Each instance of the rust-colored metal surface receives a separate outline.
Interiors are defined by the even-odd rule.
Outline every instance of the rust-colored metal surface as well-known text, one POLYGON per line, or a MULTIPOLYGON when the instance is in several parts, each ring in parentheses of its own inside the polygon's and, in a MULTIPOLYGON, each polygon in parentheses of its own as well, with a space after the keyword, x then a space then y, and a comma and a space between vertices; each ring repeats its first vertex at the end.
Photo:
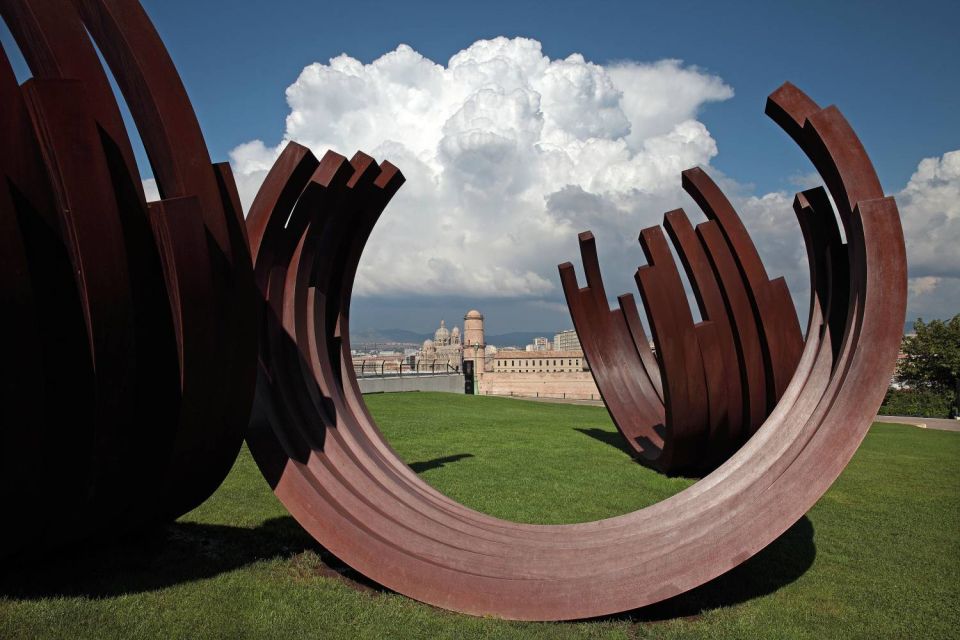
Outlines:
POLYGON ((228 166, 212 166, 195 116, 173 64, 143 9, 133 0, 0 0, 0 9, 33 75, 19 87, 4 52, 0 57, 0 132, 5 145, 0 158, 0 224, 5 336, 14 336, 16 369, 3 389, 0 441, 3 496, 18 506, 18 526, 3 528, 0 554, 97 535, 113 535, 143 524, 175 517, 200 504, 221 483, 240 448, 252 401, 256 371, 256 292, 239 202, 228 166), (143 140, 162 199, 147 204, 126 128, 94 41, 111 69, 143 140))
MULTIPOLYGON (((796 211, 808 249, 813 287, 807 332, 795 362, 786 358, 797 345, 764 345, 773 339, 795 339, 795 321, 774 327, 763 325, 768 311, 789 298, 744 255, 743 238, 723 213, 694 229, 679 211, 669 214, 667 228, 695 287, 704 322, 696 325, 684 304, 679 274, 659 229, 645 230, 641 240, 649 263, 637 276, 658 348, 660 365, 639 347, 647 341, 632 295, 621 296, 619 309, 608 308, 593 234, 579 236, 588 286, 578 288, 571 264, 561 265, 560 274, 580 338, 612 415, 639 455, 652 464, 689 465, 691 458, 729 457, 697 484, 659 504, 622 516, 584 524, 540 526, 506 522, 469 509, 438 493, 412 472, 386 443, 363 404, 352 369, 348 328, 350 293, 363 246, 380 213, 404 179, 395 168, 359 153, 350 161, 331 152, 321 159, 291 142, 268 175, 247 219, 256 281, 264 300, 257 394, 248 441, 261 470, 292 515, 323 545, 369 578, 421 601, 472 614, 534 620, 583 618, 633 609, 683 593, 742 563, 784 532, 829 488, 858 447, 885 392, 899 345, 906 300, 906 258, 895 201, 884 197, 854 134, 835 108, 821 110, 790 84, 772 94, 768 109, 811 158, 837 202, 847 244, 840 244, 835 215, 821 189, 798 195, 796 211), (671 423, 700 428, 706 454, 686 443, 687 434, 671 433, 671 423), (729 397, 722 411, 713 400, 738 387, 740 404, 729 397), (794 370, 787 384, 782 377, 784 361, 794 370), (675 396, 691 404, 681 417, 675 396), (768 382, 779 402, 769 406, 768 382)), ((719 206, 711 194, 703 206, 719 206)))
POLYGON ((592 523, 544 526, 506 522, 469 509, 440 494, 403 463, 379 432, 362 399, 350 358, 349 308, 358 262, 374 224, 405 179, 397 168, 358 152, 350 161, 330 151, 320 160, 295 142, 288 145, 266 178, 245 224, 229 165, 211 165, 195 116, 172 63, 141 7, 134 0, 0 0, 0 10, 34 75, 20 86, 0 49, 0 294, 2 331, 13 359, 0 390, 0 498, 18 514, 17 526, 0 529, 0 555, 127 529, 178 515, 205 500, 227 473, 245 432, 257 462, 282 503, 319 542, 374 581, 434 605, 473 614, 535 620, 582 618, 630 610, 683 593, 734 567, 774 540, 808 510, 840 474, 865 434, 893 371, 906 304, 906 258, 897 205, 884 195, 864 149, 836 107, 821 108, 789 83, 770 95, 766 111, 808 155, 827 186, 798 193, 793 207, 809 256, 812 295, 805 341, 782 279, 769 280, 747 233, 727 200, 701 170, 684 172, 684 185, 710 218, 694 228, 682 210, 668 213, 664 225, 694 290, 702 322, 695 323, 666 236, 657 226, 641 231, 640 244, 648 262, 635 275, 657 350, 653 353, 632 294, 609 308, 592 233, 579 236, 587 286, 580 289, 571 264, 559 268, 570 309, 609 411, 643 462, 668 471, 715 469, 691 488, 644 510, 592 523), (123 121, 91 37, 114 74, 143 140, 163 199, 147 204, 123 121))
POLYGON ((609 311, 596 256, 595 240, 591 233, 581 234, 581 251, 587 283, 579 289, 571 263, 560 265, 561 278, 571 315, 598 387, 614 422, 641 462, 666 473, 704 474, 728 458, 759 428, 782 395, 798 361, 802 345, 799 323, 784 279, 770 281, 744 225, 727 199, 702 169, 692 169, 682 173, 682 185, 702 207, 709 220, 694 228, 682 208, 664 214, 664 225, 690 282, 702 322, 694 323, 677 267, 659 226, 641 230, 640 242, 648 264, 640 268, 635 276, 652 333, 656 357, 647 340, 633 298, 627 294, 619 297, 620 311, 609 311), (626 322, 636 354, 623 344, 621 320, 626 322), (659 437, 652 446, 645 434, 653 427, 659 437), (642 372, 633 363, 639 357, 642 372))

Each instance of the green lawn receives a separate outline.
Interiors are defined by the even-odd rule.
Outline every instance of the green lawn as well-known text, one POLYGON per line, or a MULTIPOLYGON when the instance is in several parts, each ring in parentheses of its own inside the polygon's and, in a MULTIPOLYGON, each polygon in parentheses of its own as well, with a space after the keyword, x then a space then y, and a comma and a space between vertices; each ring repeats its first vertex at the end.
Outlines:
MULTIPOLYGON (((592 637, 631 638, 791 638, 862 637, 945 638, 960 635, 960 435, 877 423, 842 477, 806 517, 758 556, 726 575, 673 601, 613 618, 574 623, 516 623, 458 615, 426 606, 367 582, 311 541, 272 495, 245 448, 222 488, 204 505, 163 529, 99 547, 50 552, 26 566, 4 567, 0 576, 0 638, 435 638, 569 638, 592 637)), ((368 396, 368 404, 393 445, 428 482, 465 504, 500 517, 542 523, 576 522, 611 516, 651 504, 688 486, 692 480, 664 478, 630 461, 604 409, 493 398, 421 393, 368 396)))

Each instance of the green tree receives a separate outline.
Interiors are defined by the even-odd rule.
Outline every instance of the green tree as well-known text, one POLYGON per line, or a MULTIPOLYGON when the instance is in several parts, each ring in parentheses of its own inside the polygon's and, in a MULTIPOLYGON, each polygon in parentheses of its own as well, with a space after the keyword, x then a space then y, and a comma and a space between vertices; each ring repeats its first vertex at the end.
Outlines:
POLYGON ((905 357, 900 360, 897 374, 899 379, 905 386, 915 389, 924 389, 940 393, 954 393, 954 411, 960 399, 960 313, 948 321, 934 320, 926 324, 921 318, 916 320, 913 327, 915 335, 904 337, 902 348, 905 357))

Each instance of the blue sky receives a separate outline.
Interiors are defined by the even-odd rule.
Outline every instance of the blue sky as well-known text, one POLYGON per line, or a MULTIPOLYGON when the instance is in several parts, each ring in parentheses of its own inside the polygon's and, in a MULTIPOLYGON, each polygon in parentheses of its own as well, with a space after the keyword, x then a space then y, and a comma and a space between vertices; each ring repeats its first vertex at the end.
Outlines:
MULTIPOLYGON (((674 58, 720 79, 735 92, 732 98, 703 102, 696 115, 718 147, 709 165, 754 194, 797 190, 812 170, 804 157, 762 113, 765 96, 785 80, 791 80, 820 102, 837 104, 854 126, 871 155, 888 194, 902 190, 922 160, 960 149, 960 85, 958 81, 960 3, 932 2, 649 3, 579 2, 521 3, 325 3, 285 0, 270 2, 142 0, 177 64, 199 117, 214 161, 226 159, 237 146, 255 139, 276 146, 285 134, 284 118, 291 112, 284 93, 306 66, 344 53, 367 64, 403 43, 440 65, 479 39, 521 36, 539 41, 544 55, 555 60, 580 52, 587 61, 603 66, 626 60, 647 63, 674 58)), ((457 322, 465 305, 504 310, 492 330, 559 329, 568 323, 555 303, 563 299, 556 288, 533 307, 494 295, 432 296, 411 303, 411 291, 374 293, 358 300, 354 323, 428 330, 438 314, 457 322), (396 324, 384 319, 384 310, 399 306, 396 324)), ((960 310, 954 286, 945 289, 946 304, 913 306, 912 314, 941 315, 960 310)), ((957 278, 927 269, 916 277, 957 278)), ((550 256, 553 264, 577 257, 573 254, 550 256)), ((11 41, 4 28, 0 38, 9 52, 11 41)))

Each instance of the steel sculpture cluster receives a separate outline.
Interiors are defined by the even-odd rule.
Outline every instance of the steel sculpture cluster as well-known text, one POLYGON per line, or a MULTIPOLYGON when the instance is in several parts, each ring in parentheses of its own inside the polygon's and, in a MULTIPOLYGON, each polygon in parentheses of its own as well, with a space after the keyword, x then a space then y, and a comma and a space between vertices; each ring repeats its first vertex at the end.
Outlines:
POLYGON ((665 469, 720 465, 693 487, 644 510, 592 523, 543 526, 507 522, 469 509, 435 491, 404 464, 383 438, 362 401, 350 359, 349 308, 354 277, 367 237, 404 178, 394 166, 359 153, 350 161, 330 151, 321 160, 292 142, 274 164, 244 224, 228 167, 211 164, 186 94, 159 39, 135 0, 0 0, 0 8, 35 76, 19 88, 4 58, 0 70, 3 183, 0 187, 0 281, 11 372, 2 397, 0 492, 17 525, 5 527, 0 553, 128 528, 176 516, 206 498, 234 460, 244 429, 258 465, 287 509, 319 542, 372 580, 422 601, 468 613, 537 620, 583 618, 628 610, 681 594, 733 568, 766 546, 804 514, 840 474, 866 433, 892 373, 906 307, 906 259, 897 205, 884 194, 860 142, 836 107, 821 108, 790 84, 771 95, 766 111, 808 155, 830 191, 815 189, 798 194, 795 207, 808 251, 812 293, 806 338, 802 342, 783 282, 768 279, 736 214, 703 172, 685 172, 685 183, 711 220, 694 231, 681 211, 668 214, 667 227, 696 291, 704 324, 692 324, 662 232, 646 229, 640 238, 649 263, 637 277, 662 364, 647 350, 635 303, 623 297, 618 312, 607 309, 591 236, 582 237, 589 288, 578 290, 571 268, 561 269, 570 304, 600 385, 618 425, 651 463, 665 469), (98 43, 138 124, 163 200, 146 204, 120 114, 87 33, 98 43))
POLYGON ((612 419, 640 462, 669 473, 703 473, 723 462, 757 431, 785 392, 804 348, 802 334, 785 279, 770 280, 745 226, 721 190, 701 168, 683 171, 682 184, 709 219, 694 228, 682 208, 664 214, 664 225, 691 284, 702 321, 695 324, 678 269, 661 227, 643 228, 638 239, 649 264, 639 268, 635 277, 651 328, 656 355, 645 332, 632 294, 618 296, 619 308, 610 310, 600 271, 595 240, 591 232, 581 233, 579 240, 587 287, 579 288, 571 262, 558 266, 564 292, 584 353, 612 419))
POLYGON ((255 384, 257 301, 241 208, 229 164, 212 165, 190 102, 161 40, 138 3, 125 0, 0 0, 0 10, 34 76, 19 87, 5 53, 0 50, 0 173, 0 286, 7 351, 0 426, 0 501, 18 524, 1 528, 0 555, 46 544, 121 531, 150 522, 173 518, 197 506, 214 491, 233 464, 247 424, 255 384), (121 113, 91 36, 111 69, 142 137, 162 199, 148 204, 121 113))

